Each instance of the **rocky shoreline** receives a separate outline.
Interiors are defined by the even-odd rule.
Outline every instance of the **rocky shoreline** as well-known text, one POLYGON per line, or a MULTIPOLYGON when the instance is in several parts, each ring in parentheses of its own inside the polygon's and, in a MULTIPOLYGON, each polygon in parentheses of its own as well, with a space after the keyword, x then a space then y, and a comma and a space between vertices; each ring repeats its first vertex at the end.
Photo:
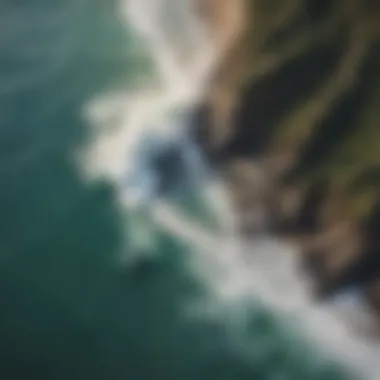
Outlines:
MULTIPOLYGON (((194 114, 198 142, 212 163, 225 174, 236 209, 240 217, 243 232, 261 231, 262 226, 280 230, 295 215, 291 232, 297 234, 298 238, 294 240, 302 252, 300 260, 305 262, 304 266, 317 280, 318 284, 315 292, 317 296, 339 291, 347 285, 361 288, 364 276, 371 284, 364 283, 364 294, 377 313, 379 307, 378 262, 376 249, 379 245, 376 230, 379 224, 376 208, 368 222, 363 224, 359 216, 350 216, 341 193, 326 197, 325 185, 306 190, 294 188, 282 180, 282 173, 292 172, 304 164, 295 162, 300 159, 291 146, 300 136, 307 134, 309 127, 325 117, 330 104, 338 101, 333 97, 345 88, 343 79, 330 80, 331 85, 319 91, 319 87, 339 61, 346 55, 347 43, 347 29, 340 29, 350 16, 357 23, 353 10, 348 7, 327 14, 325 23, 318 23, 326 5, 310 2, 309 17, 305 22, 304 15, 299 16, 298 2, 290 2, 280 6, 276 5, 271 16, 271 2, 255 5, 258 15, 254 13, 250 2, 243 0, 195 0, 200 17, 209 25, 220 52, 215 69, 211 74, 207 90, 194 114), (278 124, 278 118, 287 113, 297 100, 311 96, 310 106, 285 119, 285 133, 290 132, 285 143, 271 141, 278 124), (273 31, 275 37, 281 40, 280 34, 296 36, 299 27, 299 37, 293 39, 277 52, 260 48, 266 44, 277 43, 267 41, 273 31), (291 60, 309 45, 314 46, 299 59, 291 60), (265 75, 264 81, 256 80, 272 69, 276 68, 273 75, 265 75), (311 237, 299 239, 300 229, 311 237), (253 214, 246 211, 254 206, 258 211, 253 214), (319 223, 325 223, 319 232, 315 226, 319 223), (318 208, 325 210, 320 218, 318 208), (289 25, 284 21, 291 14, 289 25), (294 20, 296 25, 294 30, 291 26, 294 20), (304 128, 306 132, 300 133, 300 128, 304 128), (250 85, 252 77, 255 83, 250 85)), ((347 100, 329 128, 342 129, 352 107, 360 107, 359 102, 347 100)), ((365 89, 361 83, 348 97, 359 97, 365 89)), ((366 12, 366 5, 354 2, 359 11, 366 12)), ((357 74, 364 83, 368 78, 359 69, 357 74)), ((325 159, 317 146, 318 156, 314 161, 325 159)), ((354 61, 347 60, 346 72, 354 61)), ((316 142, 323 146, 328 144, 320 139, 316 142)), ((377 62, 375 53, 371 59, 377 62)), ((309 144, 303 151, 310 150, 309 144)), ((331 179, 326 176, 326 184, 331 179)), ((339 167, 336 176, 340 176, 339 167)))

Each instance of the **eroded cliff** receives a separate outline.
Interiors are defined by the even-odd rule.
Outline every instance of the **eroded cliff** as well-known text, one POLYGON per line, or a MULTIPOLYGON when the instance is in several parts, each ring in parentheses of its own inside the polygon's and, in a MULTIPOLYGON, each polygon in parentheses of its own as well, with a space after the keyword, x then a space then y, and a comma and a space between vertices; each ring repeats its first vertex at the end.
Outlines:
POLYGON ((373 299, 373 291, 380 275, 379 243, 380 197, 379 172, 379 150, 374 146, 379 140, 379 130, 376 126, 380 115, 379 99, 380 79, 380 9, 378 3, 368 0, 351 0, 334 2, 310 0, 198 1, 203 6, 198 9, 213 29, 220 47, 220 56, 201 106, 197 113, 200 131, 200 140, 211 157, 222 163, 242 229, 250 233, 263 227, 282 235, 285 230, 299 236, 294 240, 304 254, 306 265, 311 267, 321 286, 323 295, 331 293, 353 284, 367 287, 371 301, 378 309, 378 302, 373 299))

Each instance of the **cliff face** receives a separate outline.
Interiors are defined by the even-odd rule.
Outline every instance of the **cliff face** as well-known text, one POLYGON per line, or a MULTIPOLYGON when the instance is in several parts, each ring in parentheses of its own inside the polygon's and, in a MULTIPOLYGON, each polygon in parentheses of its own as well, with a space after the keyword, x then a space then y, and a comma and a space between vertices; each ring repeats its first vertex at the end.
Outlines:
POLYGON ((380 11, 378 3, 370 0, 356 0, 333 2, 322 0, 230 0, 196 0, 201 14, 210 26, 220 47, 220 56, 198 115, 201 140, 211 157, 223 162, 223 167, 242 228, 251 232, 263 227, 280 234, 298 235, 296 241, 318 281, 327 284, 328 293, 348 285, 366 283, 372 298, 380 272, 379 246, 380 184, 373 178, 380 178, 380 156, 373 144, 379 140, 377 125, 380 113, 378 92, 380 88, 380 11), (249 213, 253 210, 259 210, 258 214, 249 213))
MULTIPOLYGON (((313 42, 314 31, 310 33, 307 26, 311 26, 305 22, 305 8, 301 6, 302 0, 283 1, 271 0, 194 0, 197 11, 209 27, 214 38, 219 52, 216 66, 211 78, 208 89, 203 102, 203 108, 208 108, 208 122, 209 142, 212 147, 217 148, 221 146, 231 134, 234 124, 233 120, 236 110, 247 97, 263 97, 263 104, 271 103, 270 98, 278 88, 272 88, 269 95, 266 82, 264 88, 256 85, 258 94, 243 94, 250 77, 259 78, 276 69, 292 58, 309 44, 313 42), (285 43, 288 38, 290 43, 285 43)), ((327 22, 318 32, 322 37, 328 37, 332 26, 327 22)), ((282 90, 289 90, 288 84, 280 83, 282 90)), ((294 80, 297 73, 288 76, 294 80)), ((280 94, 283 99, 287 94, 280 94)), ((315 9, 316 15, 320 9, 315 9)))
POLYGON ((208 130, 209 143, 213 146, 219 146, 227 137, 230 125, 230 118, 238 97, 239 89, 244 79, 247 69, 247 62, 246 58, 247 48, 244 42, 244 36, 249 24, 249 19, 247 16, 247 4, 246 0, 196 0, 197 9, 202 18, 210 28, 211 34, 215 41, 219 54, 216 67, 214 71, 206 94, 203 103, 203 107, 207 112, 209 119, 207 124, 208 130))
POLYGON ((247 24, 245 0, 194 0, 196 11, 209 28, 211 33, 221 50, 226 51, 233 45, 235 45, 236 39, 242 32, 247 24))

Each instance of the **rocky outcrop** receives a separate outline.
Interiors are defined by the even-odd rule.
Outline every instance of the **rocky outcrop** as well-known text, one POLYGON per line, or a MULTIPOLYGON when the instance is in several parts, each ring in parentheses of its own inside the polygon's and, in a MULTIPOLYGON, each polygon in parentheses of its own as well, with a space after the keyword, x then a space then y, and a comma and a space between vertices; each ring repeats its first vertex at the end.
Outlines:
POLYGON ((209 27, 214 43, 218 52, 217 64, 215 70, 212 75, 203 103, 203 111, 207 110, 209 119, 208 128, 208 138, 212 146, 220 146, 227 137, 230 129, 230 118, 237 101, 240 86, 244 82, 247 60, 244 58, 248 51, 244 45, 244 38, 249 22, 247 15, 247 4, 246 0, 195 0, 199 14, 209 27))
POLYGON ((270 231, 283 232, 284 228, 301 235, 293 239, 305 254, 305 264, 318 279, 321 295, 328 295, 352 285, 367 287, 372 304, 379 293, 380 264, 379 185, 373 178, 379 178, 379 156, 374 145, 378 138, 379 96, 374 93, 380 89, 379 5, 370 0, 352 0, 345 2, 330 2, 322 0, 291 0, 287 1, 265 0, 197 0, 199 11, 209 24, 220 47, 220 56, 197 116, 200 130, 200 140, 212 158, 222 162, 233 200, 243 228, 250 231, 270 223, 270 231), (361 172, 366 173, 371 167, 370 184, 355 186, 361 172), (362 140, 363 149, 359 151, 353 140, 362 140))

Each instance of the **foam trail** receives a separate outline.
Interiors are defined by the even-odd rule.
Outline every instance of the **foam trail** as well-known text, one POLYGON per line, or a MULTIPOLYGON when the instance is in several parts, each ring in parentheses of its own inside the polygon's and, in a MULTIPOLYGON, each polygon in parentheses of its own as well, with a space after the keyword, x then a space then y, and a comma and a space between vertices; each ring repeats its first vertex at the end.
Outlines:
POLYGON ((270 307, 280 313, 295 326, 303 330, 305 335, 309 337, 321 347, 327 357, 331 355, 340 359, 364 375, 367 379, 378 380, 379 367, 378 360, 380 349, 365 338, 358 337, 347 322, 336 304, 330 305, 324 307, 313 304, 306 291, 306 285, 295 271, 294 252, 272 241, 253 242, 240 244, 233 240, 223 239, 222 235, 209 233, 186 218, 168 204, 158 202, 151 210, 151 218, 167 231, 178 236, 198 250, 199 254, 198 259, 206 266, 214 266, 214 270, 206 274, 216 273, 219 275, 211 279, 215 294, 223 304, 231 304, 232 308, 236 299, 260 298, 270 307))
POLYGON ((159 131, 163 134, 172 134, 179 128, 173 128, 167 117, 174 110, 187 110, 202 93, 207 81, 205 80, 215 60, 216 50, 202 25, 191 10, 192 0, 130 0, 122 4, 128 22, 133 24, 146 43, 146 47, 152 54, 157 64, 159 84, 153 84, 136 92, 123 94, 118 94, 117 104, 122 110, 117 131, 99 140, 92 148, 87 159, 86 166, 96 173, 100 172, 118 180, 134 166, 136 148, 143 135, 150 131, 159 131), (170 9, 171 15, 165 13, 170 9))

